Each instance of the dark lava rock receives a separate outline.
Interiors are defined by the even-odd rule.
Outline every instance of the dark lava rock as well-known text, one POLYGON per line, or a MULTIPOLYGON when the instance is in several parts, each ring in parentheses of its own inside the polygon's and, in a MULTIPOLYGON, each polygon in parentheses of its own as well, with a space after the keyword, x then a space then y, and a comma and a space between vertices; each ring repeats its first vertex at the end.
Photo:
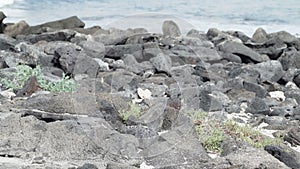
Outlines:
POLYGON ((7 17, 5 15, 1 10, 0 13, 0 33, 4 33, 3 32, 5 28, 5 24, 3 24, 3 20, 7 17))
POLYGON ((225 32, 228 33, 230 35, 238 38, 244 43, 250 40, 252 38, 249 37, 244 33, 240 31, 229 31, 225 32))
POLYGON ((293 80, 294 83, 299 87, 300 87, 300 72, 298 71, 297 71, 293 80))
POLYGON ((131 54, 135 56, 137 60, 142 59, 143 55, 142 54, 143 50, 142 45, 136 44, 128 44, 130 45, 126 45, 108 46, 104 47, 106 48, 105 57, 116 59, 124 58, 125 54, 131 54))
POLYGON ((288 167, 277 160, 271 155, 264 151, 263 150, 254 148, 244 144, 244 143, 239 144, 233 143, 235 144, 230 144, 227 146, 237 146, 236 148, 232 148, 232 149, 228 151, 234 151, 223 157, 231 164, 231 165, 232 166, 227 168, 248 169, 265 169, 269 168, 276 169, 286 169, 290 168, 288 167))
POLYGON ((44 27, 45 28, 62 29, 69 29, 78 28, 82 28, 86 25, 76 16, 72 16, 72 17, 67 18, 55 21, 49 22, 39 25, 30 27, 27 33, 30 34, 37 34, 43 32, 44 27))
POLYGON ((103 43, 94 41, 81 41, 79 45, 84 49, 88 56, 89 55, 91 57, 96 58, 103 59, 105 54, 105 47, 103 43))
POLYGON ((209 40, 211 40, 221 34, 222 34, 222 32, 216 28, 210 28, 207 32, 206 36, 207 36, 209 40))
POLYGON ((270 60, 272 61, 268 61, 256 64, 255 67, 255 68, 260 74, 260 78, 262 82, 267 81, 276 82, 280 79, 282 78, 284 72, 282 66, 280 62, 276 60, 270 60))
POLYGON ((270 114, 270 109, 268 105, 267 105, 263 99, 256 97, 250 101, 249 104, 248 109, 247 107, 246 111, 253 114, 257 114, 268 115, 270 114))
POLYGON ((169 56, 162 53, 159 54, 155 57, 150 59, 150 61, 153 65, 157 71, 158 72, 163 72, 169 74, 170 74, 170 72, 172 65, 172 61, 170 57, 169 56))
POLYGON ((244 81, 243 84, 244 89, 248 91, 254 92, 256 95, 256 97, 264 98, 266 96, 267 92, 264 87, 258 84, 250 82, 244 81))
POLYGON ((290 89, 292 90, 286 90, 284 93, 285 97, 287 98, 291 98, 296 100, 299 105, 300 103, 300 90, 294 89, 290 89))
POLYGON ((264 58, 260 56, 260 54, 256 52, 244 45, 240 43, 229 41, 228 41, 218 47, 222 51, 230 53, 237 55, 242 59, 243 63, 247 63, 252 62, 256 63, 265 61, 265 59, 264 58))
POLYGON ((98 167, 96 165, 88 163, 86 163, 83 165, 78 167, 77 169, 98 169, 98 167))
POLYGON ((283 69, 284 70, 288 70, 290 68, 295 68, 299 69, 300 67, 300 51, 297 51, 294 47, 290 47, 285 50, 284 51, 278 60, 281 62, 283 69))
POLYGON ((92 78, 93 77, 95 78, 97 76, 98 72, 99 68, 100 70, 100 65, 98 63, 95 59, 88 56, 80 56, 76 61, 73 72, 72 73, 73 75, 80 74, 86 74, 90 77, 92 78))
POLYGON ((36 43, 40 41, 45 41, 49 42, 54 41, 69 41, 74 37, 76 33, 75 31, 67 30, 65 31, 47 32, 46 33, 38 34, 33 34, 29 35, 24 38, 25 41, 28 41, 32 43, 36 43))
POLYGON ((82 49, 79 47, 75 45, 66 45, 68 46, 63 46, 56 49, 55 52, 55 56, 53 60, 55 66, 62 68, 66 73, 73 73, 76 62, 79 57, 82 56, 82 49))
POLYGON ((260 72, 259 72, 255 69, 253 68, 255 67, 247 66, 242 66, 231 70, 229 73, 229 77, 232 78, 237 78, 237 77, 244 80, 245 81, 254 83, 258 83, 259 82, 258 80, 260 76, 260 72))
POLYGON ((260 28, 256 29, 256 30, 252 37, 252 40, 256 42, 262 43, 266 41, 267 41, 267 35, 266 31, 262 28, 260 28))
POLYGON ((168 20, 163 22, 162 31, 163 31, 163 35, 168 36, 177 37, 181 35, 181 32, 178 26, 174 21, 168 20))
POLYGON ((295 153, 290 150, 286 150, 283 148, 279 146, 267 145, 264 149, 270 154, 272 155, 279 160, 285 164, 289 167, 293 168, 291 169, 296 169, 300 168, 300 163, 299 159, 295 153))
POLYGON ((296 37, 285 31, 278 31, 280 32, 276 32, 274 33, 268 34, 268 37, 271 38, 275 37, 279 39, 285 43, 289 46, 293 46, 297 49, 299 50, 300 48, 300 40, 296 37))
POLYGON ((14 48, 14 44, 10 43, 11 42, 4 40, 6 39, 0 38, 0 50, 9 50, 14 51, 15 49, 14 48))
POLYGON ((284 136, 284 140, 290 143, 295 146, 300 146, 300 127, 298 126, 299 127, 294 127, 290 129, 286 135, 284 136))

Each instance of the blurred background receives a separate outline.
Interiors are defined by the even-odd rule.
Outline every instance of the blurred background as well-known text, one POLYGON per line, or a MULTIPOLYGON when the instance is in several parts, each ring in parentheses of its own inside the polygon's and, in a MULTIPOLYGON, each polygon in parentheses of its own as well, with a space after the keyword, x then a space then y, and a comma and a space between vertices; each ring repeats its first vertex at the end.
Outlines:
POLYGON ((123 29, 138 27, 145 27, 148 31, 161 32, 161 25, 164 19, 174 19, 179 25, 184 32, 194 28, 204 32, 213 27, 223 30, 240 30, 251 36, 257 27, 262 27, 270 32, 285 30, 295 35, 299 36, 300 30, 300 0, 228 0, 224 1, 218 0, 163 0, 165 1, 152 0, 60 0, 0 0, 0 11, 3 11, 7 17, 4 22, 17 22, 24 19, 30 25, 34 25, 71 16, 76 15, 85 22, 87 27, 98 25, 104 28, 115 27, 123 29))

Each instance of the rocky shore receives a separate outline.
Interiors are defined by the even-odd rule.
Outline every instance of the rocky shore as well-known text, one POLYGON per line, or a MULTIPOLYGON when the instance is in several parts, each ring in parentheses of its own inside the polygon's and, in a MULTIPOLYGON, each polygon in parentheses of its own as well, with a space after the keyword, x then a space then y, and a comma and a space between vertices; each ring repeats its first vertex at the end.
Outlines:
POLYGON ((144 28, 136 28, 124 30, 112 29, 106 30, 98 26, 86 28, 84 23, 76 16, 31 27, 24 20, 17 23, 5 23, 5 15, 0 13, 0 85, 0 169, 21 168, 35 169, 39 168, 100 169, 170 168, 243 169, 300 169, 300 163, 300 87, 300 39, 284 31, 269 33, 259 27, 251 38, 239 31, 222 31, 212 27, 205 33, 192 29, 184 36, 175 22, 168 20, 162 24, 162 34, 149 32, 144 28))

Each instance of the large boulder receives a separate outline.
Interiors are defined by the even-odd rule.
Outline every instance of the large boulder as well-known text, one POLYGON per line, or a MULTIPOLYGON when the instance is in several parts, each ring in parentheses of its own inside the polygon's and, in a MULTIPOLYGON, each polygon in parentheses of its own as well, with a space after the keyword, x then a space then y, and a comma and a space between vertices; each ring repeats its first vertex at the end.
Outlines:
POLYGON ((285 31, 280 31, 278 32, 277 32, 269 34, 268 35, 269 38, 274 38, 274 37, 279 39, 285 43, 290 46, 293 46, 299 50, 300 48, 300 40, 296 37, 289 33, 285 31))
POLYGON ((170 74, 170 72, 172 65, 172 61, 170 57, 169 56, 162 53, 159 54, 155 57, 150 59, 150 61, 153 65, 157 71, 158 72, 163 72, 169 74, 170 74))
POLYGON ((284 70, 288 70, 290 68, 295 68, 299 69, 300 67, 300 52, 296 49, 293 47, 291 47, 284 50, 284 51, 278 60, 281 62, 283 69, 284 70))
POLYGON ((267 41, 267 35, 266 31, 262 28, 260 28, 256 29, 256 30, 252 37, 252 40, 259 43, 263 43, 263 42, 267 41))
POLYGON ((282 78, 284 72, 282 66, 280 62, 276 60, 271 60, 273 61, 268 61, 256 64, 254 67, 260 74, 260 79, 263 81, 269 81, 276 82, 282 78))
POLYGON ((254 114, 269 115, 270 113, 270 109, 269 107, 263 99, 257 97, 253 99, 249 102, 249 105, 247 109, 247 112, 254 114))
POLYGON ((265 61, 266 59, 263 57, 258 53, 249 48, 241 43, 234 42, 230 41, 227 41, 219 46, 219 48, 220 50, 225 52, 234 54, 239 56, 245 64, 246 63, 252 62, 256 63, 265 61))
POLYGON ((30 27, 27 32, 29 34, 35 34, 40 33, 44 31, 43 29, 46 28, 59 29, 57 30, 64 29, 71 29, 78 28, 82 28, 86 25, 76 16, 72 16, 72 17, 67 18, 55 21, 49 22, 43 24, 30 27))
POLYGON ((177 37, 181 35, 181 32, 178 26, 174 21, 168 20, 166 21, 164 21, 162 27, 163 35, 168 36, 177 37))
POLYGON ((105 47, 103 43, 94 41, 83 41, 78 44, 85 50, 85 51, 88 56, 95 58, 103 59, 105 54, 105 47))

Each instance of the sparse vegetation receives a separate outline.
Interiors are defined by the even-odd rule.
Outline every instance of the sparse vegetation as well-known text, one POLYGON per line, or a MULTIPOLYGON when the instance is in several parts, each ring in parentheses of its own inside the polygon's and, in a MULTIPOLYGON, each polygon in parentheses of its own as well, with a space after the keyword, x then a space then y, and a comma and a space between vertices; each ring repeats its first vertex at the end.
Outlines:
POLYGON ((275 138, 267 138, 267 137, 262 135, 259 131, 253 129, 251 126, 247 125, 243 126, 239 126, 235 121, 231 120, 230 120, 226 122, 223 127, 224 132, 225 132, 236 139, 240 139, 240 140, 245 142, 257 148, 262 148, 267 145, 274 144, 278 144, 282 143, 282 139, 278 136, 275 138))
POLYGON ((131 103, 133 104, 130 104, 129 110, 122 110, 120 114, 121 118, 125 121, 127 121, 130 116, 132 116, 138 118, 141 116, 141 108, 135 104, 131 103))
POLYGON ((282 143, 282 138, 278 137, 274 138, 269 138, 263 135, 249 125, 241 126, 237 124, 234 120, 229 120, 225 122, 221 122, 208 119, 206 112, 200 112, 194 111, 192 112, 187 112, 188 116, 192 119, 195 126, 195 128, 200 140, 202 141, 204 148, 208 151, 216 153, 221 153, 222 151, 221 144, 224 139, 225 134, 229 135, 235 139, 240 140, 247 143, 252 146, 258 148, 262 148, 267 145, 274 145, 282 143))
POLYGON ((223 133, 224 132, 218 128, 220 127, 214 127, 217 126, 217 123, 213 122, 214 123, 208 123, 207 118, 207 112, 193 111, 187 113, 190 118, 192 119, 195 126, 196 131, 199 137, 203 144, 204 148, 208 151, 218 153, 222 153, 221 144, 224 138, 223 133))
POLYGON ((28 78, 32 76, 36 76, 39 86, 43 89, 48 91, 57 92, 71 92, 75 91, 77 86, 76 85, 72 80, 64 74, 62 78, 60 80, 53 82, 49 82, 44 79, 42 73, 40 65, 33 69, 30 67, 26 65, 18 65, 15 72, 13 73, 12 78, 13 79, 6 78, 2 78, 1 81, 3 87, 7 88, 11 88, 15 90, 21 89, 28 78))

